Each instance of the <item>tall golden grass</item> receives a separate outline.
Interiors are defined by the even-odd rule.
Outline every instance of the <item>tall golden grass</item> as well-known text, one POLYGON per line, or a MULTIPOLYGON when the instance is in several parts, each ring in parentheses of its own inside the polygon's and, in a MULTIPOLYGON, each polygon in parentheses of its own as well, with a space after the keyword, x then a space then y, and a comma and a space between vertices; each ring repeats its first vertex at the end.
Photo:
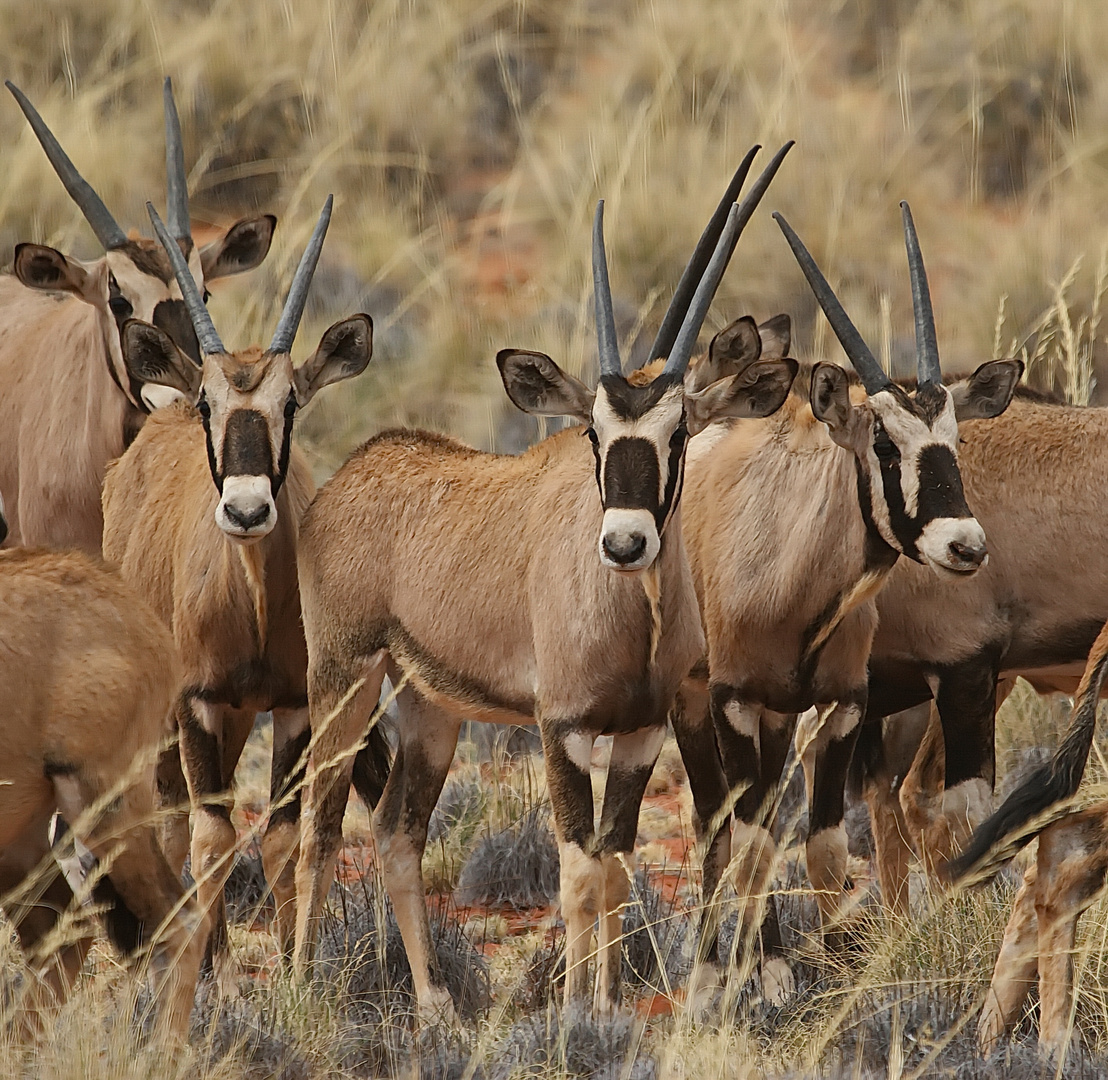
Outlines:
MULTIPOLYGON (((144 200, 165 198, 160 77, 172 74, 184 125, 195 221, 222 224, 254 208, 281 215, 273 252, 262 271, 220 285, 211 308, 229 346, 264 339, 325 193, 336 192, 335 218, 298 351, 307 351, 327 322, 364 307, 376 320, 376 359, 360 382, 319 398, 299 430, 321 479, 361 440, 387 424, 425 424, 487 447, 514 449, 540 433, 505 402, 492 359, 501 346, 541 348, 578 373, 594 366, 586 231, 596 197, 608 199, 609 252, 626 354, 649 339, 689 248, 734 167, 750 144, 798 140, 765 205, 783 211, 812 248, 861 328, 894 368, 911 356, 910 307, 897 201, 911 201, 928 261, 945 367, 962 371, 993 355, 1024 353, 1033 378, 1078 400, 1097 399, 1094 377, 1106 354, 1100 316, 1108 242, 1108 19, 1100 4, 1078 0, 462 0, 49 0, 0 0, 0 73, 28 91, 82 171, 124 224, 145 230, 144 200)), ((946 1075, 946 1049, 983 994, 1005 917, 1005 888, 926 901, 902 927, 873 922, 848 967, 828 969, 790 1016, 700 1027, 685 1017, 633 1029, 662 1076, 869 1075, 883 1053, 888 1077, 946 1075)), ((18 1077, 237 1077, 260 1074, 244 1054, 211 1061, 202 1038, 173 1058, 148 1045, 134 1022, 134 985, 105 950, 35 1051, 0 1035, 0 1075, 18 1077)), ((0 251, 29 239, 91 257, 96 247, 12 102, 0 101, 0 251)), ((800 355, 835 350, 768 212, 752 222, 709 320, 713 329, 742 314, 792 313, 800 355)), ((278 973, 257 994, 312 1076, 348 1075, 344 1020, 328 987, 298 988, 278 973)), ((1095 1052, 1108 1053, 1108 913, 1101 904, 1083 920, 1080 1016, 1095 1052)), ((1001 763, 1058 728, 1057 708, 1019 694, 1001 712, 1001 763)), ((468 1077, 493 1066, 518 971, 502 972, 495 1008, 469 1039, 468 1077)), ((5 972, 19 970, 11 943, 2 946, 5 972)))

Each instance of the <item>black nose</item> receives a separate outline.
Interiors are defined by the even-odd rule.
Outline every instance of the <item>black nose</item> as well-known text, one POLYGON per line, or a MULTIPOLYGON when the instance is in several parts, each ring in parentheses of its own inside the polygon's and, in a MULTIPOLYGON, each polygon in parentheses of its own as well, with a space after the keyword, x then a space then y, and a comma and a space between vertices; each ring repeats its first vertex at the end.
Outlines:
POLYGON ((605 536, 603 542, 605 552, 613 561, 622 565, 627 565, 640 559, 646 550, 647 542, 645 535, 638 533, 630 533, 613 537, 605 536))
POLYGON ((984 561, 987 555, 987 548, 984 544, 978 547, 966 545, 956 541, 951 541, 947 547, 951 555, 956 561, 975 566, 980 566, 984 561))
POLYGON ((268 503, 263 503, 254 511, 243 513, 229 503, 224 506, 224 511, 228 519, 243 530, 248 530, 264 523, 269 516, 270 508, 268 503))

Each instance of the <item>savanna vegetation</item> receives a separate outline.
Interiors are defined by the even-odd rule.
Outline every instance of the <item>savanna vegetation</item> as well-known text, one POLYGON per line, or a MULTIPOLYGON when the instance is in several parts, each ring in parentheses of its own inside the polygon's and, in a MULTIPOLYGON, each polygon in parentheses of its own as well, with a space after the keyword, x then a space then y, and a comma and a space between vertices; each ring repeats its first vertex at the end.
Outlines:
MULTIPOLYGON (((218 284, 210 304, 229 348, 264 337, 325 194, 336 193, 335 214, 300 339, 304 350, 332 320, 362 309, 375 319, 374 359, 365 375, 315 402, 298 430, 321 481, 364 439, 387 425, 429 425, 490 449, 517 451, 544 431, 506 402, 492 357, 504 345, 543 349, 577 374, 595 371, 587 231, 596 197, 606 197, 608 241, 624 351, 642 359, 694 237, 747 146, 798 140, 766 201, 800 231, 880 357, 897 372, 913 362, 910 308, 897 201, 910 200, 927 258, 945 368, 963 371, 992 356, 1023 354, 1031 381, 1080 402, 1103 400, 1105 349, 1100 306, 1108 280, 1108 16, 1094 0, 412 0, 49 0, 0 0, 0 73, 26 91, 120 221, 145 230, 144 200, 165 198, 160 78, 172 74, 184 126, 194 222, 222 225, 254 209, 281 216, 272 254, 259 271, 218 284)), ((0 1075, 47 1078, 418 1076, 791 1077, 1055 1076, 1035 1055, 1033 1015, 997 1060, 975 1060, 972 1035, 1015 885, 1011 873, 976 891, 935 896, 915 877, 912 918, 891 926, 871 903, 864 810, 851 811, 859 910, 856 947, 835 962, 819 954, 799 843, 785 845, 777 879, 801 993, 782 1010, 760 1002, 750 950, 735 948, 740 972, 709 1022, 696 1022, 679 1007, 693 941, 697 896, 690 802, 675 747, 666 745, 639 825, 643 862, 626 918, 624 1013, 605 1024, 556 1006, 560 935, 541 757, 464 742, 434 821, 424 869, 437 897, 439 958, 465 1018, 461 1033, 415 1030, 402 949, 377 880, 365 808, 350 804, 347 848, 315 979, 298 985, 277 961, 254 844, 268 786, 265 728, 258 729, 240 803, 244 854, 232 879, 233 944, 241 974, 237 997, 200 987, 190 1048, 171 1058, 149 1040, 148 1002, 105 945, 35 1051, 0 1034, 0 1075)), ((0 259, 24 239, 91 256, 96 244, 12 102, 0 100, 0 259)), ((798 354, 838 353, 776 228, 763 211, 747 230, 704 334, 743 314, 791 313, 798 354)), ((1085 1041, 1062 1075, 1108 1076, 1108 906, 1098 905, 1081 923, 1078 1019, 1085 1041)), ((1020 687, 999 715, 1001 786, 1064 727, 1067 706, 1020 687)), ((4 1012, 19 999, 20 959, 3 937, 4 1012)), ((795 778, 782 803, 783 834, 804 838, 795 778)), ((1093 754, 1090 794, 1104 796, 1108 762, 1093 754)))

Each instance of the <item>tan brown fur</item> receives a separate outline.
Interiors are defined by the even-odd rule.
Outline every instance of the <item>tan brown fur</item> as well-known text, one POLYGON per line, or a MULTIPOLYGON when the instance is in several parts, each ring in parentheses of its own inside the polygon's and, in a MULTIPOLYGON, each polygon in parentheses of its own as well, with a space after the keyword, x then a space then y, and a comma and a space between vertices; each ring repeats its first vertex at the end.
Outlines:
POLYGON ((22 549, 0 553, 0 682, 6 690, 0 782, 0 897, 40 982, 27 991, 32 1010, 54 1007, 63 1000, 79 971, 90 940, 71 940, 53 955, 39 951, 74 896, 52 860, 47 829, 52 812, 61 810, 81 841, 100 859, 109 862, 108 878, 134 918, 144 923, 165 1032, 179 1039, 185 1038, 200 959, 198 927, 203 918, 167 864, 155 837, 154 760, 166 733, 166 715, 178 677, 178 661, 172 639, 155 614, 114 573, 86 555, 22 549))
MULTIPOLYGON (((392 678, 408 675, 412 681, 397 701, 402 707, 400 762, 421 761, 418 784, 442 786, 462 719, 519 723, 538 718, 548 753, 547 773, 558 813, 566 800, 551 762, 561 743, 548 741, 561 723, 583 724, 589 734, 616 733, 610 776, 628 776, 642 750, 637 729, 656 724, 658 733, 684 673, 705 647, 677 509, 656 562, 660 628, 638 574, 619 574, 601 565, 595 544, 602 521, 592 451, 582 428, 574 426, 513 457, 483 454, 438 435, 407 431, 385 432, 357 451, 321 491, 302 522, 300 557, 301 588, 310 655, 309 684, 315 740, 297 885, 297 958, 303 965, 310 956, 322 902, 334 872, 338 827, 349 781, 349 750, 364 733, 388 660, 392 678), (342 705, 348 686, 371 671, 354 701, 342 705), (642 712, 629 714, 628 700, 640 701, 642 712)), ((611 966, 619 944, 604 897, 623 903, 626 873, 605 850, 584 853, 568 842, 559 819, 564 914, 567 922, 567 997, 584 994, 592 922, 600 915, 598 1006, 612 1006, 611 966)), ((426 827, 396 825, 400 797, 395 769, 374 820, 386 878, 412 964, 421 1010, 450 1012, 448 995, 434 982, 419 861, 426 827)), ((610 781, 604 804, 620 797, 610 781)))
MULTIPOLYGON (((301 623, 295 557, 299 519, 315 492, 309 469, 299 449, 292 447, 288 477, 277 498, 278 520, 272 532, 245 550, 229 540, 216 524, 213 514, 220 497, 210 474, 203 429, 194 408, 181 402, 154 412, 128 452, 110 468, 104 488, 105 554, 172 629, 184 665, 175 696, 174 725, 182 723, 190 695, 203 691, 223 715, 224 785, 228 785, 256 711, 287 710, 291 727, 306 725, 306 650, 301 623)), ((282 934, 291 944, 291 861, 295 859, 295 829, 291 840, 267 833, 263 851, 279 846, 282 855, 266 858, 267 877, 277 896, 282 934)), ((215 861, 220 869, 199 889, 204 906, 221 917, 222 882, 230 868, 230 834, 223 827, 208 845, 193 842, 193 868, 215 861)), ((172 818, 177 836, 169 842, 178 864, 184 857, 187 816, 172 818)), ((275 749, 280 741, 281 716, 275 717, 275 749)))

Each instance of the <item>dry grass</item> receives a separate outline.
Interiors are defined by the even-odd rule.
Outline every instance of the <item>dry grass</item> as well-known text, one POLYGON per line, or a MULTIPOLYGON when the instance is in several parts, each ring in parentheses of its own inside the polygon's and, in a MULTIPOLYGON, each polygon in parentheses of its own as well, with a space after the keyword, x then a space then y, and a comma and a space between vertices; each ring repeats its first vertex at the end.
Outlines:
MULTIPOLYGON (((195 220, 219 225, 259 208, 282 216, 273 251, 263 271, 219 286, 211 307, 229 345, 264 338, 324 194, 338 197, 333 227, 297 352, 305 355, 327 323, 362 307, 375 317, 377 358, 358 383, 321 395, 299 429, 321 479, 360 441, 386 424, 426 424, 488 447, 517 450, 542 432, 505 402, 491 358, 501 346, 540 347, 578 373, 595 365, 588 308, 587 224, 597 196, 608 198, 609 247, 625 349, 640 357, 691 243, 731 170, 750 144, 799 140, 769 199, 803 234, 864 331, 895 368, 911 356, 909 301, 896 201, 911 201, 927 255, 946 367, 963 370, 992 355, 1023 352, 1036 381, 1080 401, 1098 399, 1094 376, 1106 356, 1099 307, 1105 289, 1108 21, 1098 4, 1073 0, 565 0, 280 0, 54 0, 46 5, 0 0, 4 74, 25 88, 122 223, 141 226, 143 200, 164 190, 159 77, 173 74, 184 123, 195 220)), ((147 1044, 133 982, 106 951, 97 951, 79 988, 34 1054, 0 1035, 0 1076, 56 1078, 351 1076, 410 1071, 439 1076, 577 1075, 687 1077, 1037 1075, 1026 1045, 988 1068, 972 1063, 969 1034, 1004 924, 1010 884, 923 905, 903 927, 872 923, 848 965, 809 967, 799 1003, 778 1015, 740 994, 734 1021, 697 1027, 682 1016, 604 1026, 519 1014, 528 974, 553 972, 558 944, 541 930, 503 946, 492 963, 493 1006, 457 1040, 415 1042, 401 1014, 374 1024, 350 1019, 341 984, 298 986, 274 968, 238 1001, 201 1004, 190 1049, 170 1057, 147 1044)), ((92 257, 91 236, 50 171, 13 102, 0 103, 0 243, 34 239, 92 257)), ((767 214, 753 221, 711 319, 791 312, 801 355, 829 346, 809 295, 767 214)), ((537 802, 542 780, 515 768, 476 811, 465 800, 427 857, 439 885, 452 885, 476 842, 537 802)), ((1093 1056, 1067 1075, 1101 1075, 1108 1052, 1108 911, 1102 903, 1083 919, 1079 1018, 1093 1056)), ((1018 693, 1000 719, 1000 768, 1017 767, 1027 748, 1052 743, 1064 720, 1058 706, 1018 693)), ((19 958, 9 943, 1 956, 9 990, 18 985, 19 958)), ((266 780, 251 772, 246 801, 264 805, 266 780)), ((265 938, 235 930, 237 950, 250 955, 265 938)), ((365 813, 352 808, 347 830, 366 836, 365 813)))

